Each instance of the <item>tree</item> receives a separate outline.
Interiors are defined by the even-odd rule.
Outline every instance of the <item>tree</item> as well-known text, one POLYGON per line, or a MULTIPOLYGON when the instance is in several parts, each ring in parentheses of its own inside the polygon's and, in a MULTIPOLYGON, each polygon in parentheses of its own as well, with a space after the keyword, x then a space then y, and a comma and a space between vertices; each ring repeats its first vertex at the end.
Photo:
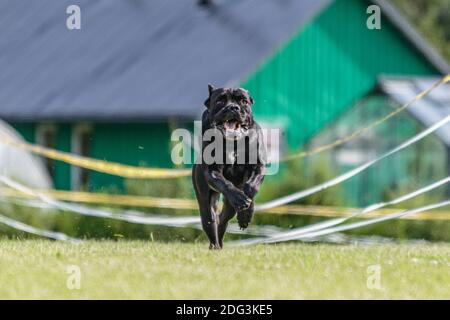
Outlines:
POLYGON ((393 2, 399 10, 434 47, 450 62, 450 0, 393 0, 393 2))

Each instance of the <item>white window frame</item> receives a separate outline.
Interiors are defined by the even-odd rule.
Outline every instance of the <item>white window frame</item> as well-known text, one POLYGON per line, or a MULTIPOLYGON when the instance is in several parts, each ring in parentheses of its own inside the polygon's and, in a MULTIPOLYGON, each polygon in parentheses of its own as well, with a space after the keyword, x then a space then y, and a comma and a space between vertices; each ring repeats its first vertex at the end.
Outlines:
MULTIPOLYGON (((88 123, 78 123, 72 126, 71 139, 71 152, 78 155, 82 155, 81 136, 84 134, 88 133, 92 134, 93 130, 92 124, 88 123)), ((72 190, 80 190, 82 186, 81 185, 81 174, 83 169, 79 167, 75 166, 71 166, 71 186, 72 190)), ((83 155, 86 156, 88 155, 83 155)))
MULTIPOLYGON (((45 122, 47 123, 41 123, 37 124, 35 131, 36 139, 36 143, 41 146, 49 148, 55 148, 55 146, 50 146, 45 143, 45 138, 44 138, 47 133, 47 132, 51 132, 54 136, 55 141, 54 142, 56 145, 57 141, 57 126, 53 123, 49 123, 45 122)), ((43 157, 41 158, 43 163, 48 172, 48 167, 49 162, 50 160, 53 164, 55 160, 43 157)), ((48 173, 50 177, 54 180, 54 170, 49 171, 48 173)))

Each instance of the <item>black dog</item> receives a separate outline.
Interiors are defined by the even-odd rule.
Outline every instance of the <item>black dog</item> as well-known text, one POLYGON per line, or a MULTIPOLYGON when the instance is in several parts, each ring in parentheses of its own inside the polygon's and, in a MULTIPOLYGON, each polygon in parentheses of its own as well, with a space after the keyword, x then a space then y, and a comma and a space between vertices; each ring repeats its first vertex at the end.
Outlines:
POLYGON ((210 249, 220 249, 223 245, 223 240, 229 220, 237 214, 239 226, 244 230, 251 221, 254 210, 254 204, 253 200, 264 178, 265 164, 265 150, 260 127, 253 119, 252 110, 253 100, 245 89, 221 88, 215 88, 209 84, 209 97, 205 102, 206 110, 202 117, 202 148, 201 163, 197 162, 193 168, 193 182, 199 206, 203 229, 206 233, 210 241, 210 249), (217 146, 223 145, 222 151, 215 149, 211 153, 214 157, 213 161, 205 159, 205 151, 212 146, 212 142, 217 146), (218 216, 217 212, 220 194, 224 195, 222 212, 218 216), (207 130, 215 132, 214 138, 209 141, 205 141, 207 130))

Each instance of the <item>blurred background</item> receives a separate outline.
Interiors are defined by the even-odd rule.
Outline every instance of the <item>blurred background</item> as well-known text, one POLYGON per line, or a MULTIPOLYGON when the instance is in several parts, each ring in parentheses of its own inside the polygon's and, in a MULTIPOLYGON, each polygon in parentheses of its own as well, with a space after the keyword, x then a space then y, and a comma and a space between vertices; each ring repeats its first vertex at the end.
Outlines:
MULTIPOLYGON (((151 0, 56 0, 24 1, 0 0, 0 132, 4 136, 83 156, 139 166, 172 168, 170 135, 175 128, 193 129, 193 121, 200 119, 209 82, 219 86, 241 86, 249 90, 255 101, 254 114, 261 127, 281 129, 282 141, 272 147, 284 156, 331 142, 369 124, 408 102, 450 72, 450 0, 197 0, 175 1, 151 0), (81 30, 68 30, 66 7, 75 4, 81 8, 81 30), (377 5, 381 11, 381 29, 367 28, 367 7, 377 5)), ((448 176, 450 169, 450 125, 342 184, 297 202, 304 209, 301 214, 258 213, 254 223, 293 227, 328 219, 328 214, 392 199, 448 176), (317 206, 328 210, 315 212, 317 206)), ((441 119, 450 113, 450 86, 446 84, 390 120, 354 141, 317 155, 283 164, 278 175, 267 177, 256 202, 264 202, 323 182, 377 157, 441 119)), ((0 167, 3 174, 33 188, 194 199, 190 177, 168 180, 131 180, 88 170, 46 158, 38 158, 0 142, 0 167)), ((205 239, 200 230, 139 225, 21 206, 5 197, 1 201, 2 214, 36 226, 62 231, 76 237, 123 238, 194 241, 205 239)), ((450 212, 440 212, 441 219, 420 220, 416 219, 395 220, 355 230, 352 234, 445 241, 450 241, 450 212)), ((450 193, 448 185, 401 205, 407 209, 447 198, 450 193)), ((178 215, 197 214, 196 210, 181 210, 157 208, 138 208, 149 213, 178 215)), ((1 235, 25 237, 23 233, 0 226, 1 235)))

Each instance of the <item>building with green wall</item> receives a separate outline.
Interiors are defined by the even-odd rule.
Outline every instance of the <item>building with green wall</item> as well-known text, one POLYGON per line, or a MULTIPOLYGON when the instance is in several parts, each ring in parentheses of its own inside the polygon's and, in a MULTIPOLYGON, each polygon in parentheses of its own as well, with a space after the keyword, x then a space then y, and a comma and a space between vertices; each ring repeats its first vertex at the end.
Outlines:
MULTIPOLYGON (((418 189, 423 186, 442 179, 449 175, 450 145, 450 126, 446 125, 433 134, 380 162, 347 181, 342 186, 345 191, 346 202, 351 205, 366 206, 381 200, 388 201, 402 194, 418 189)), ((441 120, 450 113, 450 84, 438 88, 397 115, 354 140, 308 160, 307 167, 319 159, 335 169, 336 174, 346 172, 391 150, 441 120)), ((347 136, 361 127, 365 127, 413 100, 418 94, 431 87, 441 78, 419 77, 379 77, 377 86, 368 94, 359 100, 309 141, 309 147, 313 148, 330 142, 338 137, 347 136)), ((450 189, 445 186, 426 196, 440 200, 447 197, 450 189)))
MULTIPOLYGON (((66 1, 56 1, 40 16, 27 19, 20 11, 0 7, 0 13, 9 19, 0 19, 0 28, 14 35, 0 40, 0 50, 6 57, 0 61, 4 76, 0 82, 0 117, 10 123, 29 141, 64 151, 127 164, 160 167, 173 167, 170 157, 170 132, 175 127, 192 127, 192 121, 200 118, 209 83, 222 86, 242 86, 249 90, 255 101, 254 110, 256 117, 264 126, 281 128, 285 138, 281 149, 286 153, 303 148, 377 88, 379 76, 437 76, 449 72, 449 66, 396 11, 387 1, 376 0, 235 1, 216 1, 210 7, 200 7, 196 1, 171 2, 156 0, 137 4, 133 1, 79 1, 85 23, 80 30, 67 30, 54 15, 65 10, 66 1), (369 29, 366 23, 369 16, 367 8, 376 4, 381 10, 381 29, 369 29), (21 19, 14 19, 14 15, 21 15, 21 19)), ((112 191, 124 191, 123 179, 96 172, 87 172, 63 163, 47 162, 57 189, 82 189, 112 191)), ((29 0, 29 6, 38 5, 29 0)))

